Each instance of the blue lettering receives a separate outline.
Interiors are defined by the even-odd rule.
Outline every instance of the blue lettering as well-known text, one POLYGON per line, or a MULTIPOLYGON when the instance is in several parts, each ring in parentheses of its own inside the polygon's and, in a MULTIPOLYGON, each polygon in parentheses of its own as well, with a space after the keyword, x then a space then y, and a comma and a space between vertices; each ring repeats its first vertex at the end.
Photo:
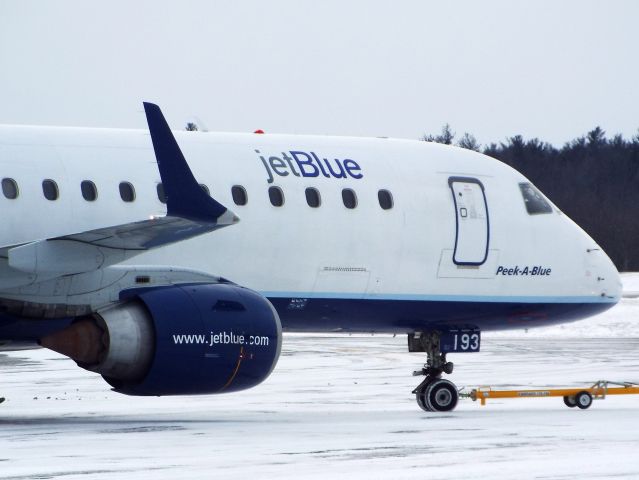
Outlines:
POLYGON ((532 270, 532 275, 541 276, 546 276, 550 275, 552 269, 548 268, 544 268, 541 266, 534 266, 532 270))
POLYGON ((338 159, 334 159, 337 166, 339 170, 339 172, 335 172, 331 166, 330 161, 329 163, 328 159, 324 159, 324 161, 331 175, 336 178, 346 178, 346 174, 343 168, 343 167, 338 159))
POLYGON ((348 159, 343 160, 344 168, 345 168, 347 173, 353 178, 358 179, 360 179, 364 176, 360 173, 355 173, 361 171, 361 167, 354 160, 348 159))
POLYGON ((542 266, 526 266, 522 267, 515 265, 517 266, 511 267, 498 266, 495 275, 510 276, 551 276, 552 268, 546 268, 542 266))
POLYGON ((318 168, 314 165, 311 156, 304 152, 298 151, 290 151, 290 153, 297 164, 301 174, 304 177, 319 177, 319 172, 318 168), (306 160, 302 160, 297 156, 306 158, 306 160), (307 171, 305 167, 310 168, 307 171))
POLYGON ((285 177, 291 175, 298 177, 319 177, 320 175, 326 178, 349 178, 360 179, 364 177, 360 165, 355 161, 351 159, 347 159, 341 160, 337 158, 321 158, 314 152, 294 151, 282 152, 281 156, 262 156, 259 150, 254 150, 258 155, 267 173, 267 183, 273 183, 276 176, 285 177))
POLYGON ((326 172, 323 167, 321 162, 317 155, 313 152, 311 152, 311 154, 316 161, 324 177, 328 178, 330 177, 326 172))

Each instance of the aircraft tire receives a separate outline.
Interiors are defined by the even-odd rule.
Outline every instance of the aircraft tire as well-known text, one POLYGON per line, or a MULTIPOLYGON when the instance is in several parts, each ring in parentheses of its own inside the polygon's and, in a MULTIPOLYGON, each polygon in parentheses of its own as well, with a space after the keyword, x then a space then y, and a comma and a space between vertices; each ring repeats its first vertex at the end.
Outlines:
POLYGON ((425 390, 423 390, 416 393, 416 399, 419 406, 422 410, 427 412, 431 412, 432 410, 429 404, 427 404, 427 399, 425 396, 425 390))
POLYGON ((432 411, 442 412, 451 411, 455 408, 458 402, 459 396, 457 389, 453 383, 448 380, 439 378, 436 379, 428 385, 425 391, 425 398, 432 411))
POLYGON ((416 392, 416 400, 418 405, 423 411, 428 412, 432 412, 433 410, 430 404, 426 395, 428 388, 432 382, 432 380, 427 383, 418 390, 416 392))

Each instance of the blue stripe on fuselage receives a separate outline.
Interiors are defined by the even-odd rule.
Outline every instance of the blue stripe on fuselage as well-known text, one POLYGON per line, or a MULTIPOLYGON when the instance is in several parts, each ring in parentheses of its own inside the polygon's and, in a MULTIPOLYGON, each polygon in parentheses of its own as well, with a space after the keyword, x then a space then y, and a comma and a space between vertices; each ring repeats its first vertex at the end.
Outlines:
POLYGON ((615 297, 597 296, 503 296, 443 295, 405 294, 362 294, 331 292, 296 292, 263 291, 259 293, 268 298, 303 298, 310 299, 314 298, 329 299, 359 299, 383 301, 388 300, 429 302, 456 302, 497 303, 591 303, 607 303, 616 304, 619 299, 615 297))
POLYGON ((360 299, 303 297, 304 296, 284 297, 268 295, 269 299, 278 311, 284 330, 294 332, 362 332, 403 333, 429 330, 444 326, 475 327, 484 330, 501 330, 537 327, 578 320, 604 311, 614 306, 615 300, 591 302, 588 297, 582 297, 580 301, 517 301, 491 300, 473 301, 466 297, 466 301, 435 300, 360 299))

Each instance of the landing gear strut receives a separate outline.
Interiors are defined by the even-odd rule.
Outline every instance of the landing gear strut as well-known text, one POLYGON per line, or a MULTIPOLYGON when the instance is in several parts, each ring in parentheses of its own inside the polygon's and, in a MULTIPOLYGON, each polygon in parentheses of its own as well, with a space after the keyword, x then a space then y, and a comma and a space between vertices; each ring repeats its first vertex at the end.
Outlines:
POLYGON ((453 362, 446 362, 446 354, 441 352, 440 344, 441 334, 436 332, 408 334, 408 340, 409 352, 425 352, 427 356, 427 362, 421 370, 413 372, 414 376, 425 376, 424 380, 413 390, 418 404, 424 411, 435 412, 451 411, 456 407, 459 397, 457 388, 451 381, 441 378, 443 373, 449 374, 453 373, 453 362))

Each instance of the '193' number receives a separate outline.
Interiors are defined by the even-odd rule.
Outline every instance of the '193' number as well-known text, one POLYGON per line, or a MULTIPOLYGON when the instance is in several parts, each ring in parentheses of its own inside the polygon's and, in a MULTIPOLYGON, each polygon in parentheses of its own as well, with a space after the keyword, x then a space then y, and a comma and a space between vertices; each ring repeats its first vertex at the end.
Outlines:
POLYGON ((479 351, 479 334, 475 333, 471 334, 467 333, 459 334, 457 333, 453 335, 454 339, 453 351, 479 351))

